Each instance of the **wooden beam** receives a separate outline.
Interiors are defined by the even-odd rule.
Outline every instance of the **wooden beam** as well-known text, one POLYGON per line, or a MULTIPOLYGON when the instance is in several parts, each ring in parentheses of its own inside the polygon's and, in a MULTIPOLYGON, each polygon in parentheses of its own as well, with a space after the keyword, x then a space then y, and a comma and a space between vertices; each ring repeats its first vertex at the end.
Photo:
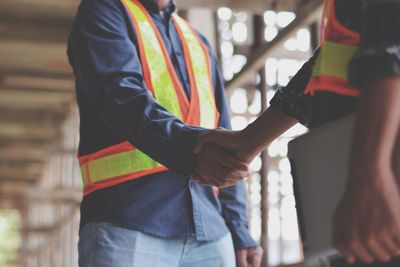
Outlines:
POLYGON ((3 108, 41 109, 45 107, 58 107, 58 109, 64 109, 66 105, 72 102, 74 98, 73 94, 69 93, 53 92, 48 92, 44 91, 42 92, 27 90, 20 90, 4 88, 0 88, 0 106, 3 108))
POLYGON ((19 123, 7 122, 0 122, 0 138, 15 139, 42 140, 55 139, 60 133, 58 129, 53 125, 49 125, 46 127, 42 125, 31 125, 19 123))
POLYGON ((53 202, 72 203, 76 204, 81 202, 82 198, 82 189, 80 188, 67 187, 59 188, 40 188, 34 187, 24 184, 13 182, 0 182, 0 199, 5 199, 18 198, 22 200, 30 202, 34 201, 39 202, 53 202))
POLYGON ((46 249, 57 241, 62 230, 71 223, 72 223, 79 211, 79 204, 71 205, 70 211, 68 212, 60 218, 51 226, 51 230, 46 233, 46 240, 42 243, 38 244, 36 248, 33 249, 28 247, 25 243, 19 251, 19 257, 24 258, 31 256, 39 256, 41 252, 46 251, 46 249))
POLYGON ((27 148, 29 147, 24 148, 20 147, 15 147, 1 148, 0 151, 0 161, 10 160, 12 161, 16 161, 21 159, 30 160, 42 160, 49 156, 49 152, 48 154, 45 149, 41 148, 41 145, 40 148, 32 149, 32 147, 27 148))
POLYGON ((15 18, 11 19, 4 18, 0 16, 0 40, 4 41, 7 40, 30 41, 39 41, 55 43, 67 43, 70 25, 66 23, 63 23, 67 25, 60 25, 55 21, 49 21, 45 22, 22 19, 16 20, 15 18))
POLYGON ((63 78, 41 77, 21 75, 14 75, 10 74, 12 75, 7 75, 3 76, 0 80, 1 81, 0 86, 4 88, 17 89, 28 89, 42 91, 59 91, 63 92, 65 91, 69 92, 73 92, 75 88, 75 84, 73 79, 63 78))
POLYGON ((52 44, 44 42, 31 42, 9 41, 0 41, 0 74, 24 72, 32 73, 30 76, 36 75, 36 73, 58 74, 66 76, 67 75, 71 76, 72 72, 66 57, 66 49, 65 44, 52 44))
POLYGON ((48 201, 55 202, 53 201, 61 202, 65 202, 78 204, 81 202, 82 198, 82 189, 80 188, 75 188, 61 187, 59 188, 50 188, 42 189, 38 188, 29 190, 29 191, 26 196, 26 198, 31 200, 38 201, 48 201))
POLYGON ((39 177, 43 166, 41 165, 34 165, 32 166, 28 166, 23 168, 19 167, 0 166, 0 181, 16 181, 30 183, 35 183, 36 181, 39 177))
POLYGON ((17 108, 13 107, 0 107, 0 122, 7 123, 16 123, 37 126, 41 126, 46 127, 48 126, 54 128, 62 123, 66 117, 65 112, 50 109, 46 108, 30 109, 23 108, 21 107, 17 108))
MULTIPOLYGON (((78 0, 39 0, 0 0, 0 18, 9 19, 22 20, 20 19, 45 22, 56 23, 63 25, 68 25, 73 20, 80 1, 78 0)), ((272 1, 274 0, 253 0, 249 1, 237 0, 177 0, 177 4, 178 8, 188 10, 188 9, 197 8, 217 9, 223 6, 239 10, 249 11, 255 13, 261 13, 268 9, 271 9, 271 4, 277 2, 280 9, 291 10, 295 7, 298 1, 288 0, 272 1)))
POLYGON ((227 90, 232 90, 239 87, 243 84, 247 82, 265 63, 266 59, 274 54, 284 43, 287 39, 289 37, 302 27, 309 25, 317 20, 320 16, 322 9, 322 2, 319 0, 310 0, 307 4, 302 7, 297 14, 296 19, 285 28, 281 30, 277 37, 273 40, 254 52, 250 56, 249 54, 248 62, 238 74, 234 76, 232 80, 228 82, 226 86, 227 90))
POLYGON ((80 1, 76 0, 56 0, 58 1, 50 0, 0 0, 0 16, 2 19, 31 20, 45 22, 53 22, 53 23, 57 22, 61 24, 64 23, 68 24, 73 18, 79 5, 80 1))
POLYGON ((239 10, 252 11, 250 12, 260 13, 270 8, 271 2, 272 1, 260 0, 245 1, 239 0, 177 0, 177 6, 182 9, 203 8, 213 9, 217 9, 221 7, 229 7, 233 9, 239 10))

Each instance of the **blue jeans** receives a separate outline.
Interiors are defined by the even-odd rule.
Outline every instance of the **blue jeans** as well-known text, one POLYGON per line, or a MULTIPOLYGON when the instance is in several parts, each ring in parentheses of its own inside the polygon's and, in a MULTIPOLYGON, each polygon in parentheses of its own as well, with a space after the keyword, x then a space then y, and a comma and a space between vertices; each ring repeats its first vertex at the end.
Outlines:
POLYGON ((230 233, 218 240, 214 241, 197 241, 191 238, 171 239, 164 239, 151 236, 141 232, 118 227, 112 224, 106 223, 90 223, 85 225, 80 234, 79 245, 79 266, 82 267, 236 267, 235 254, 230 233))

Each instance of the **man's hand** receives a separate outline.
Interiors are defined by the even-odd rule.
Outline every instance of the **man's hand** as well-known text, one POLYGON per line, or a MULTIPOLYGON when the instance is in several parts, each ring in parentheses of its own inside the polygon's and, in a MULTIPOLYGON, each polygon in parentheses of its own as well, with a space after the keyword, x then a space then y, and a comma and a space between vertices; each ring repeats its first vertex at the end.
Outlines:
POLYGON ((215 144, 210 143, 210 144, 205 145, 201 152, 198 154, 193 178, 204 185, 211 185, 221 187, 231 186, 237 183, 249 175, 247 164, 235 158, 232 152, 225 150, 215 144))
POLYGON ((208 133, 199 136, 194 150, 195 153, 200 153, 204 148, 207 144, 212 143, 218 144, 220 146, 228 149, 234 152, 237 158, 244 161, 248 163, 251 161, 250 155, 245 150, 246 143, 250 142, 249 141, 245 131, 233 131, 227 130, 220 128, 209 131, 208 133))
POLYGON ((333 234, 333 241, 335 246, 346 258, 349 263, 354 263, 357 259, 367 263, 375 261, 385 262, 398 255, 400 251, 400 199, 398 183, 390 167, 390 163, 386 168, 373 169, 365 165, 358 168, 353 168, 347 189, 334 215, 333 234))
POLYGON ((234 152, 237 158, 247 163, 249 163, 261 152, 268 147, 269 144, 287 130, 299 121, 268 109, 255 121, 243 130, 239 131, 229 131, 222 129, 218 129, 212 130, 206 134, 200 136, 194 151, 195 153, 199 153, 207 143, 215 143, 234 152))
POLYGON ((334 243, 337 249, 342 252, 349 262, 360 260, 366 262, 377 261, 385 261, 398 254, 400 247, 400 210, 399 177, 395 177, 394 173, 398 167, 392 165, 394 147, 399 136, 400 120, 400 77, 394 76, 365 82, 362 95, 360 99, 354 129, 353 145, 351 153, 349 177, 346 191, 334 215, 333 234, 334 243))
POLYGON ((260 267, 263 253, 263 251, 261 247, 255 247, 251 248, 248 248, 242 249, 236 252, 236 259, 237 267, 260 267))

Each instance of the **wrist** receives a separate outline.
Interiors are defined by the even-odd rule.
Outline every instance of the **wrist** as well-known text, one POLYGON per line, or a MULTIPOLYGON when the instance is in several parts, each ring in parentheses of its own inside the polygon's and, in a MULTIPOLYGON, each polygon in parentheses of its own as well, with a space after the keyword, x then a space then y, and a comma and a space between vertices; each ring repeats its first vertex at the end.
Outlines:
POLYGON ((356 172, 367 170, 371 171, 378 172, 390 169, 392 164, 391 155, 391 153, 381 153, 369 151, 368 153, 354 153, 354 150, 353 153, 350 159, 350 169, 356 172))
POLYGON ((261 152, 261 147, 258 143, 257 139, 257 135, 253 128, 252 128, 250 124, 248 127, 241 131, 242 140, 242 144, 243 144, 239 150, 238 151, 238 156, 247 162, 250 162, 255 156, 261 152))
POLYGON ((349 173, 348 184, 350 187, 355 186, 357 189, 361 184, 376 185, 382 184, 385 180, 394 178, 393 170, 390 162, 376 161, 371 161, 371 159, 366 159, 364 162, 361 158, 354 161, 350 161, 349 173))

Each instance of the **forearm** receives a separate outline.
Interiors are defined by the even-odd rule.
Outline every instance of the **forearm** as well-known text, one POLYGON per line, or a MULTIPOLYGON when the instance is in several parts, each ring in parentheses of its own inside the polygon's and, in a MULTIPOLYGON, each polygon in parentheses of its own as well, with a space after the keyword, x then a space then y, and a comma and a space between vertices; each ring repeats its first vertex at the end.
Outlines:
POLYGON ((352 157, 352 166, 375 166, 379 168, 387 166, 391 164, 393 152, 398 134, 400 122, 400 78, 384 78, 370 83, 364 87, 363 94, 360 100, 359 107, 355 124, 355 128, 353 140, 352 157))
POLYGON ((296 124, 298 120, 276 112, 269 108, 255 121, 247 127, 244 131, 245 136, 248 141, 245 146, 240 153, 245 154, 252 159, 254 157, 262 151, 274 140, 281 135, 287 130, 296 124))

